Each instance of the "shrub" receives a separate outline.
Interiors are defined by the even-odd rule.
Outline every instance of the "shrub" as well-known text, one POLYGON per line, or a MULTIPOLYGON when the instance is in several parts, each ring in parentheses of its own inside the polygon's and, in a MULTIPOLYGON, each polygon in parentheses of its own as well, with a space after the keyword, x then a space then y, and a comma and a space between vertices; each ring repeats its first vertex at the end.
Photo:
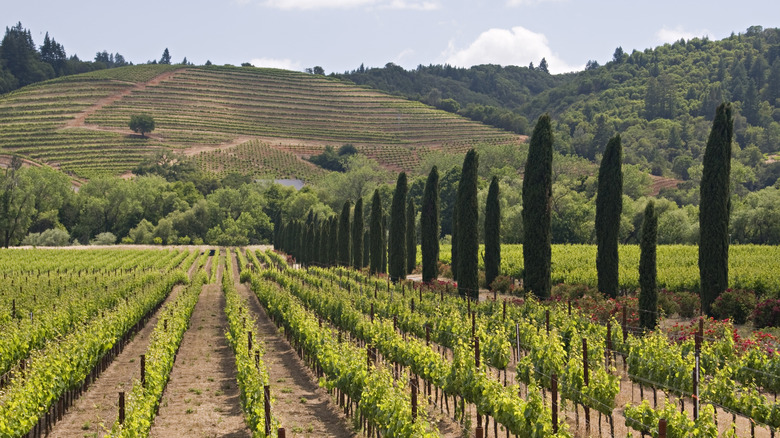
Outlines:
POLYGON ((658 295, 658 299, 657 303, 658 307, 658 312, 666 315, 670 315, 675 314, 680 312, 680 306, 675 298, 675 294, 672 292, 665 289, 662 289, 658 295))
POLYGON ((750 291, 740 291, 728 289, 716 298, 712 305, 711 310, 714 317, 718 319, 725 319, 730 318, 736 324, 744 324, 755 308, 757 300, 754 292, 750 291))
POLYGON ((494 280, 491 285, 491 289, 496 292, 504 294, 509 293, 513 285, 512 285, 510 277, 503 275, 498 275, 494 280))
POLYGON ((776 327, 780 326, 780 299, 768 299, 756 305, 751 316, 755 324, 756 328, 771 327, 776 327))
POLYGON ((684 318, 690 318, 699 313, 700 305, 700 299, 698 295, 690 292, 679 292, 675 294, 675 300, 679 306, 678 315, 684 318))
POLYGON ((46 230, 40 233, 31 233, 26 236, 22 243, 23 245, 38 246, 67 246, 70 240, 70 237, 67 231, 62 229, 52 228, 53 229, 46 230))
POLYGON ((121 243, 124 244, 132 244, 134 243, 133 238, 129 237, 130 236, 126 236, 121 239, 121 243))
POLYGON ((188 236, 183 236, 178 238, 178 245, 189 245, 191 242, 191 238, 188 236))
POLYGON ((112 245, 116 242, 117 238, 113 233, 109 232, 104 232, 99 234, 93 239, 90 242, 91 245, 112 245))
POLYGON ((156 245, 161 245, 163 244, 163 240, 162 238, 158 236, 159 237, 154 237, 153 242, 156 245))

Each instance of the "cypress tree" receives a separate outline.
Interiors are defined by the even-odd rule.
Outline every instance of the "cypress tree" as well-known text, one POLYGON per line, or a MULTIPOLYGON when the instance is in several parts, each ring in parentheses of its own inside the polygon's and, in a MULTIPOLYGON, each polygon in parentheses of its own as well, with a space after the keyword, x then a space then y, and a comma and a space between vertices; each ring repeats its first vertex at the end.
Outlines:
POLYGON ((373 193, 369 228, 370 234, 370 271, 371 275, 383 272, 381 266, 383 258, 382 254, 383 250, 383 231, 382 222, 383 214, 381 200, 378 189, 373 193))
POLYGON ((390 277, 393 282, 406 278, 406 200, 408 188, 407 185, 407 177, 405 172, 401 172, 398 177, 392 201, 390 215, 390 225, 388 241, 388 251, 389 271, 390 277))
POLYGON ((371 246, 370 232, 366 229, 363 234, 363 262, 362 260, 363 265, 361 265, 365 267, 370 265, 370 244, 371 246))
POLYGON ((362 212, 363 201, 361 197, 356 201, 353 214, 352 229, 352 266, 356 269, 361 269, 363 266, 363 231, 364 227, 363 220, 363 210, 362 212))
POLYGON ((339 221, 338 250, 338 264, 342 266, 351 266, 351 261, 350 257, 351 249, 351 239, 350 216, 351 202, 348 200, 344 203, 339 221))
POLYGON ((485 276, 486 283, 490 289, 491 284, 498 275, 501 261, 500 232, 500 219, 501 215, 499 197, 499 187, 498 178, 494 175, 490 184, 486 201, 485 218, 484 229, 485 227, 485 235, 484 239, 485 245, 484 254, 485 276))
POLYGON ((522 214, 524 229, 523 255, 524 259, 524 288, 533 292, 540 299, 549 299, 551 286, 551 210, 553 139, 550 116, 546 114, 541 116, 538 120, 531 137, 522 190, 523 204, 522 214))
POLYGON ((406 254, 407 258, 406 269, 406 274, 411 274, 414 270, 416 266, 417 245, 416 226, 416 214, 414 202, 410 197, 408 200, 406 215, 406 254))
POLYGON ((321 265, 327 265, 329 262, 329 254, 330 232, 330 223, 329 219, 324 219, 320 224, 320 239, 318 261, 321 265))
POLYGON ((459 212, 458 195, 456 189, 456 200, 453 207, 452 225, 451 244, 451 263, 450 265, 452 277, 454 281, 458 281, 457 269, 458 271, 458 222, 459 212))
POLYGON ((478 251, 479 247, 477 188, 478 177, 477 173, 478 165, 478 153, 472 148, 466 155, 458 188, 457 208, 458 214, 457 220, 458 228, 458 266, 457 270, 458 276, 458 291, 461 296, 467 296, 473 299, 478 299, 479 293, 478 260, 478 251))
POLYGON ((620 136, 616 136, 610 139, 606 147, 600 166, 598 177, 598 190, 596 198, 596 208, 595 225, 597 245, 597 256, 596 261, 598 284, 599 291, 613 298, 617 297, 619 286, 618 264, 619 262, 618 249, 619 227, 622 210, 623 179, 622 170, 622 148, 620 136))
POLYGON ((654 209, 654 201, 650 200, 647 204, 644 213, 644 217, 641 232, 639 272, 639 282, 640 286, 639 303, 639 312, 640 326, 651 330, 655 328, 657 317, 657 274, 656 255, 657 233, 657 216, 654 209))
POLYGON ((380 273, 387 273, 388 263, 388 251, 387 244, 388 240, 387 223, 387 217, 383 215, 381 226, 381 258, 380 273))
POLYGON ((320 246, 319 248, 320 240, 320 230, 319 221, 315 221, 311 226, 312 230, 312 239, 311 244, 312 250, 311 250, 309 263, 319 264, 319 258, 320 246))
POLYGON ((439 174, 436 166, 433 166, 426 181, 422 202, 421 211, 421 234, 422 272, 422 281, 427 283, 438 278, 439 244, 439 174))
POLYGON ((328 264, 331 266, 336 266, 338 261, 338 244, 339 246, 338 233, 339 222, 337 216, 333 215, 330 219, 330 229, 329 236, 330 240, 329 247, 329 259, 328 264))
POLYGON ((703 169, 701 182, 699 219, 700 223, 699 263, 700 279, 700 291, 702 311, 709 315, 711 303, 728 287, 728 258, 729 236, 728 232, 730 205, 730 189, 729 184, 731 161, 731 144, 733 132, 733 123, 731 105, 723 103, 718 107, 703 158, 703 169))

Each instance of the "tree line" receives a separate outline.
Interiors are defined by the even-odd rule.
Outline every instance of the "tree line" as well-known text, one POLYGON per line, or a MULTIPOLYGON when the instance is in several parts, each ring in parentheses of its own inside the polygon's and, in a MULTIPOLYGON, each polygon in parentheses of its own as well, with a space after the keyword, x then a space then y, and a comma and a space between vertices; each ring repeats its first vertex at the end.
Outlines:
MULTIPOLYGON (((353 209, 349 200, 344 203, 340 215, 319 215, 310 209, 305 220, 294 218, 276 224, 274 242, 275 248, 291 253, 301 264, 339 265, 368 270, 372 274, 387 274, 393 283, 402 280, 416 268, 415 203, 408 195, 407 174, 400 172, 393 191, 388 228, 379 190, 373 192, 368 230, 363 227, 362 198, 358 198, 353 209)), ((709 314, 712 303, 727 287, 728 265, 731 143, 733 134, 733 120, 731 104, 721 104, 717 109, 706 148, 701 193, 699 262, 702 310, 709 314)), ((551 224, 553 157, 554 136, 550 117, 546 114, 540 117, 531 136, 522 189, 524 246, 523 288, 541 299, 549 299, 551 290, 552 228, 551 224)), ((619 293, 618 223, 623 209, 622 141, 617 134, 607 142, 598 173, 598 192, 596 200, 596 225, 598 290, 614 299, 619 293)), ((459 295, 477 300, 480 286, 478 269, 479 231, 477 186, 479 154, 472 148, 465 156, 458 184, 453 220, 451 270, 459 295)), ((654 200, 649 200, 644 208, 640 241, 640 323, 649 330, 655 327, 657 313, 656 267, 657 219, 654 200)), ((438 280, 439 254, 439 235, 440 193, 438 168, 434 165, 426 179, 419 218, 422 256, 422 282, 438 280)), ((500 229, 501 206, 498 200, 498 177, 492 177, 485 208, 484 247, 485 284, 490 288, 498 274, 501 260, 500 229)))

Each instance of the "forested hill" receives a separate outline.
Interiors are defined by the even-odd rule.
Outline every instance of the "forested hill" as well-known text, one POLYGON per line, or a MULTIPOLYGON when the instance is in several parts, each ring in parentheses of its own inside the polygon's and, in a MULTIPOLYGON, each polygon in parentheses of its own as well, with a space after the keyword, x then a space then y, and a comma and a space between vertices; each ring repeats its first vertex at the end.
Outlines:
POLYGON ((696 38, 641 51, 616 49, 612 60, 602 67, 591 60, 584 71, 560 75, 549 74, 544 67, 525 67, 485 65, 465 69, 448 66, 421 66, 409 72, 391 63, 382 68, 359 69, 339 76, 349 80, 413 98, 518 133, 527 133, 535 119, 542 113, 549 112, 554 120, 556 148, 561 153, 578 155, 595 161, 613 133, 622 134, 626 163, 641 165, 651 173, 687 180, 697 172, 714 109, 721 100, 734 102, 737 171, 746 189, 755 190, 775 183, 780 170, 773 157, 780 149, 780 31, 755 26, 720 41, 696 38))

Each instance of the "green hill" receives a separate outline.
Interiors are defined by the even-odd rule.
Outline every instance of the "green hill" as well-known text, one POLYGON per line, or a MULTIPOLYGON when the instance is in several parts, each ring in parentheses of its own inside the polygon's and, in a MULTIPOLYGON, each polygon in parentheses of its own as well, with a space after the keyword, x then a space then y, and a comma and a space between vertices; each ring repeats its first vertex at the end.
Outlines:
POLYGON ((462 115, 524 133, 529 133, 530 127, 522 121, 535 121, 542 113, 550 113, 554 122, 556 151, 596 161, 611 134, 618 133, 622 136, 626 163, 638 165, 655 175, 686 180, 695 178, 716 106, 722 101, 733 101, 735 110, 736 172, 742 174, 740 182, 749 191, 775 184, 780 174, 780 166, 773 157, 780 151, 780 29, 765 29, 755 26, 717 42, 703 37, 679 41, 643 51, 617 48, 612 60, 602 66, 590 61, 584 71, 560 75, 552 75, 538 68, 486 65, 464 68, 432 65, 408 71, 391 64, 381 68, 360 69, 339 76, 354 82, 433 104, 454 100, 462 115), (520 119, 513 129, 504 122, 513 117, 520 119))
POLYGON ((239 67, 145 65, 118 68, 65 77, 31 85, 0 97, 0 145, 3 154, 16 154, 26 159, 55 167, 79 177, 124 173, 159 150, 174 150, 194 157, 203 169, 216 173, 236 171, 257 176, 315 179, 324 172, 301 158, 320 153, 329 145, 337 148, 348 143, 391 170, 411 170, 428 154, 440 152, 462 152, 478 144, 520 144, 525 137, 490 127, 426 105, 322 76, 280 70, 239 67), (155 119, 156 129, 145 138, 134 134, 128 128, 130 115, 144 112, 155 119))

